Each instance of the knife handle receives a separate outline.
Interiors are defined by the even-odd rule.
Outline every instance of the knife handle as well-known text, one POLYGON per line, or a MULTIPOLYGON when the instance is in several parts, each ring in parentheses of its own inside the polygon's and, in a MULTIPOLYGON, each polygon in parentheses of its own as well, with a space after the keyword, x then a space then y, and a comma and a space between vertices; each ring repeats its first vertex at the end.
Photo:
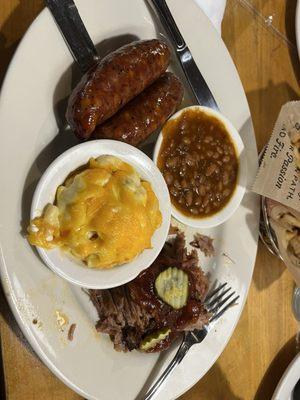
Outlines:
POLYGON ((163 24, 172 38, 176 46, 177 50, 181 50, 185 48, 186 44, 181 34, 171 13, 165 0, 151 0, 153 6, 160 18, 163 18, 165 23, 163 24))
POLYGON ((98 57, 97 52, 80 16, 77 8, 73 0, 45 0, 46 5, 52 14, 64 38, 75 61, 79 66, 83 73, 92 67, 97 61, 98 57))

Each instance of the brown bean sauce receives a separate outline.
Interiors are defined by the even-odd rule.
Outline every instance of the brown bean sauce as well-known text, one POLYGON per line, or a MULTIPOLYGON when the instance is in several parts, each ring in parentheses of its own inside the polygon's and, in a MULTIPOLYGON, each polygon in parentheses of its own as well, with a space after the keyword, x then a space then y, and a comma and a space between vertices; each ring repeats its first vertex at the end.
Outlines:
POLYGON ((200 218, 212 215, 222 209, 229 201, 236 187, 238 172, 238 160, 234 145, 224 124, 216 118, 200 110, 190 109, 183 112, 178 118, 168 121, 163 128, 163 139, 157 163, 165 179, 169 189, 172 203, 178 210, 189 217, 200 218))

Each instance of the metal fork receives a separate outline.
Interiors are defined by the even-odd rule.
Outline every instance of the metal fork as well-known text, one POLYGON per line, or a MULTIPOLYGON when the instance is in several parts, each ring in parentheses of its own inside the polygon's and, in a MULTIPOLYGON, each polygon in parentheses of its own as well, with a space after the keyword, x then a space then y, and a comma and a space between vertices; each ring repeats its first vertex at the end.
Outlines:
POLYGON ((227 283, 224 283, 208 294, 204 302, 205 307, 211 315, 208 324, 203 327, 203 329, 186 332, 182 342, 176 354, 168 366, 158 379, 148 391, 143 400, 150 400, 156 395, 161 386, 176 366, 180 363, 187 353, 190 348, 194 345, 202 342, 211 328, 213 322, 214 322, 225 313, 225 311, 235 304, 239 297, 239 295, 235 296, 235 291, 233 291, 231 287, 227 287, 227 283))

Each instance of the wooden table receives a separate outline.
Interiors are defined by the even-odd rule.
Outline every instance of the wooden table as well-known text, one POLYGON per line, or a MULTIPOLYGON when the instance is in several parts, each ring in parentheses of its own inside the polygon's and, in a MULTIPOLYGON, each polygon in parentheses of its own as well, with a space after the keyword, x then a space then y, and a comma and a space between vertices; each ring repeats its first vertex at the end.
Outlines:
MULTIPOLYGON (((217 362, 201 381, 182 397, 181 400, 269 400, 284 370, 297 352, 297 324, 291 313, 291 299, 293 288, 293 281, 282 263, 273 256, 260 244, 252 283, 247 303, 237 327, 227 347, 217 362)), ((294 24, 296 0, 227 0, 227 7, 223 25, 223 37, 231 55, 235 62, 245 89, 251 110, 259 149, 265 144, 269 137, 282 104, 290 100, 299 98, 299 89, 300 67, 295 44, 294 24)), ((0 370, 0 377, 6 385, 0 384, 0 396, 9 400, 73 400, 81 398, 65 386, 42 364, 29 347, 15 322, 2 294, 0 300, 0 324, 3 371, 0 370)), ((18 42, 33 19, 43 7, 43 0, 0 0, 0 83, 18 42)))

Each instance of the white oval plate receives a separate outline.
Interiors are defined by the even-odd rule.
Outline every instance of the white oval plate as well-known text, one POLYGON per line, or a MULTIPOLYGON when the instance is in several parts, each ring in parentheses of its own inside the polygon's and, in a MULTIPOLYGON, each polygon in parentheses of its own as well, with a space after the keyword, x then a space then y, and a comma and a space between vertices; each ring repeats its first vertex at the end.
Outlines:
POLYGON ((300 354, 297 354, 293 360, 287 368, 278 384, 276 389, 271 400, 293 400, 292 396, 294 388, 296 384, 300 378, 300 354))
MULTIPOLYGON (((33 192, 41 175, 56 156, 77 142, 70 132, 63 132, 66 98, 70 92, 71 81, 76 82, 76 67, 72 66, 72 58, 49 12, 45 10, 34 21, 21 43, 8 70, 0 98, 0 123, 1 129, 0 166, 2 187, 0 202, 1 277, 5 293, 16 318, 27 339, 44 363, 62 380, 85 398, 103 400, 119 399, 128 400, 134 399, 146 383, 150 383, 175 353, 175 349, 159 356, 154 354, 146 355, 136 352, 121 354, 114 351, 109 339, 104 335, 96 334, 93 324, 96 319, 96 313, 84 293, 78 287, 70 285, 47 268, 28 244, 20 232, 28 223, 33 192), (68 315, 69 323, 77 323, 72 343, 67 340, 67 329, 62 333, 57 325, 56 310, 68 315), (34 318, 40 323, 32 324, 34 318)), ((169 400, 178 397, 198 381, 208 370, 220 355, 229 339, 239 319, 251 280, 257 249, 259 210, 258 198, 254 194, 247 192, 240 207, 230 220, 217 228, 204 231, 215 238, 216 255, 213 259, 201 258, 201 264, 205 271, 210 271, 211 280, 228 281, 241 296, 238 306, 229 310, 201 344, 194 346, 163 388, 157 399, 169 400), (224 251, 231 259, 223 255, 224 251)), ((213 92, 223 114, 229 118, 240 133, 247 152, 248 184, 252 184, 257 168, 257 149, 249 109, 240 80, 227 50, 215 29, 193 0, 173 0, 168 3, 203 75, 213 92)), ((150 39, 158 34, 151 15, 143 0, 77 0, 77 4, 83 20, 95 43, 99 43, 103 54, 137 37, 150 39)), ((188 242, 192 238, 193 230, 189 229, 187 233, 188 242)), ((187 100, 183 106, 190 104, 187 100)))

